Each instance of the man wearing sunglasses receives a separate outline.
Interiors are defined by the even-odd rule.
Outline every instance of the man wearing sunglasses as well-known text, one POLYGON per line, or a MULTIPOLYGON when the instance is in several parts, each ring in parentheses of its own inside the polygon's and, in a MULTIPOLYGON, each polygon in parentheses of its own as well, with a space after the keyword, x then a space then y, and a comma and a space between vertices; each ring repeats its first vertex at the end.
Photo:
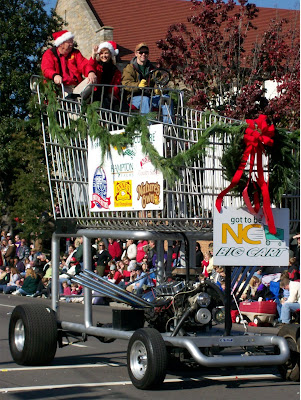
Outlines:
MULTIPOLYGON (((122 78, 122 85, 124 85, 126 90, 131 93, 128 96, 128 101, 131 105, 140 110, 141 114, 146 114, 150 112, 152 107, 158 108, 161 97, 169 99, 169 96, 160 96, 160 90, 156 89, 153 91, 144 88, 151 88, 155 86, 155 82, 151 78, 151 73, 155 68, 153 64, 149 60, 149 46, 143 42, 137 45, 135 49, 135 56, 128 65, 124 68, 122 78), (151 100, 153 104, 150 104, 151 100)), ((162 105, 163 122, 170 122, 171 109, 167 105, 162 105)))

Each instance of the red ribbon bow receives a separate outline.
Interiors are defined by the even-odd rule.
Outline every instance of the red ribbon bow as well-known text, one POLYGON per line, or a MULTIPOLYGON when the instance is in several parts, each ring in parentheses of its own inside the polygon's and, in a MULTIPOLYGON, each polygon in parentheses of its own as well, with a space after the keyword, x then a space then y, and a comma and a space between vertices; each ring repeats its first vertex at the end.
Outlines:
MULTIPOLYGON (((265 154, 264 145, 272 146, 274 142, 273 137, 275 133, 274 125, 267 125, 267 115, 260 115, 256 120, 246 120, 248 126, 245 131, 244 140, 246 147, 240 164, 229 186, 218 195, 216 202, 216 208, 220 213, 223 198, 232 188, 236 186, 241 178, 249 158, 250 156, 250 162, 249 179, 245 188, 243 191, 243 197, 249 211, 253 214, 257 214, 260 208, 259 197, 257 192, 254 193, 254 208, 252 205, 247 192, 248 186, 252 179, 251 175, 253 170, 256 154, 257 156, 257 178, 256 180, 261 190, 263 199, 263 210, 270 234, 276 234, 276 229, 270 203, 270 197, 267 183, 264 178, 262 162, 262 155, 265 154)), ((255 182, 252 183, 255 187, 255 182)))

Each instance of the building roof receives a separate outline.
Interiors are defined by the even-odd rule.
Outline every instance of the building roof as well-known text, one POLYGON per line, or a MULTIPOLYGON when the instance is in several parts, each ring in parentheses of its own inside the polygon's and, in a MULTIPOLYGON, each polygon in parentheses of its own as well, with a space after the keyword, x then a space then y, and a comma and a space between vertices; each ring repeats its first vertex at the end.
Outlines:
MULTIPOLYGON (((188 27, 187 17, 194 14, 191 10, 192 4, 190 1, 177 0, 151 0, 142 2, 135 0, 86 0, 102 26, 110 26, 114 28, 113 34, 120 50, 120 56, 123 61, 129 61, 134 55, 134 49, 138 42, 145 42, 149 45, 150 53, 150 58, 154 63, 160 56, 160 49, 156 46, 156 42, 161 39, 164 39, 170 25, 174 23, 185 23, 188 27)), ((266 8, 259 8, 260 12, 254 23, 258 28, 257 30, 248 32, 248 37, 245 43, 245 50, 250 50, 253 43, 260 38, 269 25, 269 21, 273 18, 278 19, 286 18, 294 24, 299 31, 300 10, 290 10, 266 8)))

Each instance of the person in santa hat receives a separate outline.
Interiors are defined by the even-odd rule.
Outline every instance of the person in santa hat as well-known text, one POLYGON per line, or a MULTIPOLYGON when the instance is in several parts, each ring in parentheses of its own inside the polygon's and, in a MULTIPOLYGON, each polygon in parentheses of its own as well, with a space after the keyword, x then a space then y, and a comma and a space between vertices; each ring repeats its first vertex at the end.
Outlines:
POLYGON ((79 85, 84 86, 82 82, 87 85, 96 83, 96 71, 86 58, 85 59, 79 50, 74 49, 73 44, 74 35, 70 32, 66 30, 64 30, 53 33, 54 45, 52 48, 46 50, 42 57, 41 67, 43 75, 46 78, 54 81, 57 85, 63 84, 66 93, 80 93, 76 89, 79 85))
POLYGON ((109 87, 98 87, 93 96, 93 100, 98 101, 103 101, 103 105, 107 106, 110 104, 111 94, 115 100, 120 100, 119 95, 119 89, 116 85, 121 85, 121 73, 118 69, 116 65, 116 57, 119 53, 116 42, 110 41, 106 41, 92 47, 92 55, 89 61, 91 66, 96 70, 97 78, 97 83, 103 85, 110 85, 115 86, 111 88, 109 87))

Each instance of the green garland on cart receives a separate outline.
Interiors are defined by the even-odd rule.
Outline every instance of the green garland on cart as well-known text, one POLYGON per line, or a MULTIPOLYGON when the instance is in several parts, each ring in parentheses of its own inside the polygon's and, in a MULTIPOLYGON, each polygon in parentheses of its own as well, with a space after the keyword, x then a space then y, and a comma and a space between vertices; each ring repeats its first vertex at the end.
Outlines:
POLYGON ((184 152, 178 154, 172 158, 165 158, 160 155, 149 140, 149 122, 146 116, 133 116, 121 134, 112 134, 104 127, 99 124, 99 117, 97 111, 99 108, 99 103, 95 102, 91 104, 83 104, 80 117, 76 119, 70 119, 70 127, 62 128, 57 121, 57 112, 61 109, 57 94, 55 85, 51 82, 47 82, 43 87, 43 93, 47 100, 43 107, 43 112, 47 113, 51 130, 51 135, 62 145, 70 145, 70 139, 77 138, 79 133, 84 137, 88 135, 94 140, 98 139, 102 153, 102 159, 100 163, 102 165, 106 153, 110 151, 111 146, 116 148, 119 154, 122 154, 123 149, 128 146, 133 144, 134 140, 138 133, 141 133, 141 142, 143 152, 148 155, 155 168, 161 171, 168 184, 173 185, 175 181, 179 176, 179 169, 185 165, 191 164, 195 158, 205 153, 205 149, 209 144, 209 138, 215 130, 213 126, 205 130, 200 134, 197 142, 184 152))
MULTIPOLYGON (((231 181, 241 161, 245 149, 244 134, 247 125, 243 123, 225 124, 215 124, 208 128, 201 131, 197 142, 188 149, 171 158, 165 158, 160 155, 149 140, 148 121, 146 116, 133 116, 122 134, 112 134, 104 127, 100 125, 97 111, 100 103, 82 104, 82 114, 75 120, 70 119, 70 127, 62 128, 57 121, 57 113, 61 106, 57 99, 56 87, 52 81, 40 86, 47 100, 43 106, 43 113, 47 112, 51 129, 51 134, 61 145, 69 145, 72 138, 77 138, 79 131, 84 139, 88 134, 93 140, 98 139, 102 152, 102 165, 105 154, 114 146, 120 155, 125 147, 132 145, 137 132, 141 132, 141 141, 143 152, 148 155, 154 167, 162 172, 165 180, 171 185, 178 179, 180 168, 186 165, 190 165, 196 158, 206 154, 206 149, 209 145, 209 138, 214 134, 222 140, 227 134, 227 140, 221 161, 224 179, 231 181)), ((284 193, 294 191, 299 180, 299 130, 291 133, 281 129, 275 129, 274 143, 272 147, 265 146, 265 150, 269 158, 269 187, 271 202, 278 203, 284 193)), ((233 195, 241 196, 249 177, 245 171, 239 183, 232 191, 233 195)), ((249 184, 250 195, 252 199, 253 186, 249 184)), ((203 117, 206 121, 206 112, 203 117)), ((200 126, 204 125, 202 120, 200 126)))

